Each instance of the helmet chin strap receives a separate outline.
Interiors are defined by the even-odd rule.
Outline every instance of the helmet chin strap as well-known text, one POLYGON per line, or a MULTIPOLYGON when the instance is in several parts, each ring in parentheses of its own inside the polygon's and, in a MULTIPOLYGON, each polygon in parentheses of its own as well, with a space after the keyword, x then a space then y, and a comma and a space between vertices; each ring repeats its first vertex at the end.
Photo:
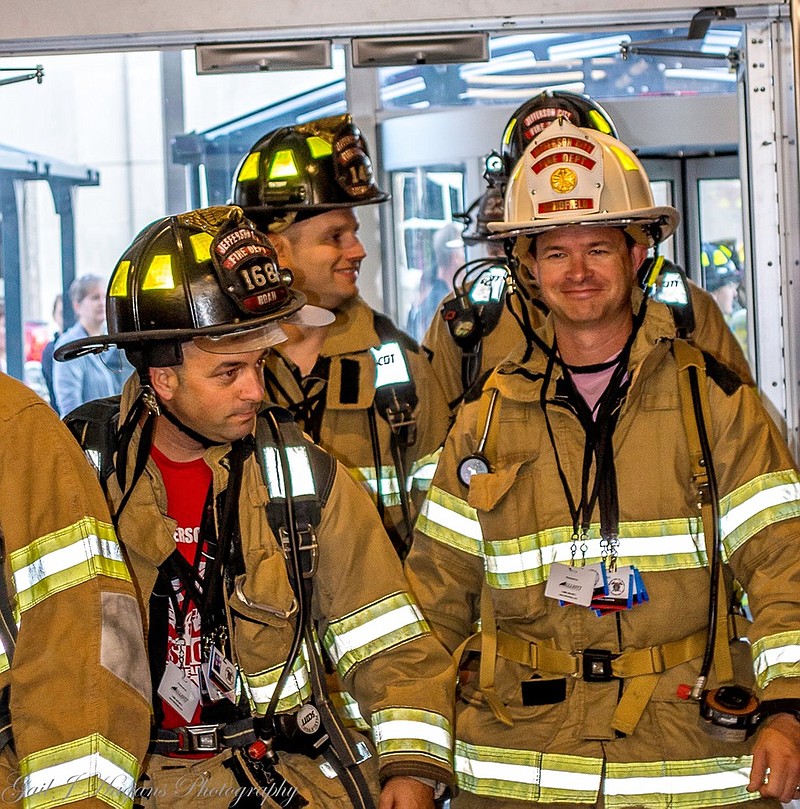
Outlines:
POLYGON ((159 401, 160 409, 160 413, 164 416, 183 433, 206 449, 213 446, 220 446, 228 442, 220 441, 214 441, 194 430, 184 423, 164 405, 163 401, 159 401))

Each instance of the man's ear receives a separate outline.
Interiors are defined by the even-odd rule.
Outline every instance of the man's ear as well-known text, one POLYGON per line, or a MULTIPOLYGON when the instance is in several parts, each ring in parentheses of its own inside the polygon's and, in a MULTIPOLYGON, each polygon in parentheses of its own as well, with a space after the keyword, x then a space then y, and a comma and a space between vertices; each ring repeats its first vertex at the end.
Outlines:
POLYGON ((283 267, 289 266, 290 256, 290 247, 288 239, 284 236, 280 234, 269 234, 269 238, 276 251, 279 265, 283 267))
POLYGON ((149 369, 149 375, 151 386, 160 399, 167 401, 171 400, 179 383, 178 377, 174 369, 170 367, 157 367, 149 369))
POLYGON ((631 255, 634 275, 637 275, 638 271, 648 256, 649 248, 637 242, 631 247, 631 255))

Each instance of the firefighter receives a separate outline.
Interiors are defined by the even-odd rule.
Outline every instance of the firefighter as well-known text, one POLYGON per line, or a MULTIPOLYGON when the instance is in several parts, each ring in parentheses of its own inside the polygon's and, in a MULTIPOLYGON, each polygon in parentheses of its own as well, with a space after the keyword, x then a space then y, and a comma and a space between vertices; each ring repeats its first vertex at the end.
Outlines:
MULTIPOLYGON (((502 262, 509 285, 501 285, 492 279, 502 271, 495 261, 479 262, 456 277, 451 305, 442 309, 442 317, 435 318, 421 344, 430 352, 432 364, 453 412, 459 406, 467 389, 497 365, 515 345, 529 343, 529 334, 543 323, 547 311, 525 265, 528 260, 527 240, 523 238, 508 246, 513 252, 508 262, 502 262), (488 297, 474 294, 473 290, 491 284, 494 292, 488 297)), ((512 115, 504 130, 500 155, 494 152, 487 160, 487 188, 476 215, 465 230, 464 239, 469 244, 490 243, 489 218, 502 219, 502 192, 515 165, 532 139, 549 124, 560 118, 581 127, 587 127, 615 137, 617 133, 610 116, 597 102, 582 94, 561 90, 546 90, 521 105, 512 115)), ((750 384, 755 384, 743 352, 718 312, 710 295, 690 282, 689 286, 693 313, 690 331, 697 344, 712 351, 733 368, 750 384)), ((680 271, 667 261, 665 269, 677 278, 680 271)))
POLYGON ((0 533, 3 563, 0 598, 0 750, 0 802, 35 809, 63 806, 132 808, 137 774, 147 746, 150 711, 150 680, 133 584, 97 480, 75 441, 50 407, 31 390, 4 374, 0 374, 0 533))
POLYGON ((406 590, 402 570, 366 493, 331 457, 304 439, 286 410, 264 402, 263 366, 270 348, 285 338, 286 323, 319 328, 333 319, 329 312, 305 304, 304 295, 290 288, 291 274, 279 267, 272 244, 232 205, 167 217, 146 227, 120 259, 108 289, 109 334, 76 341, 60 349, 57 360, 114 345, 124 347, 138 374, 129 379, 121 399, 87 405, 70 415, 70 424, 87 449, 94 449, 145 611, 156 720, 140 798, 144 807, 255 806, 309 807, 377 807, 378 777, 383 785, 380 808, 432 807, 434 790, 449 782, 451 661, 434 639, 406 590), (325 691, 319 641, 371 724, 377 753, 341 727, 325 691))
POLYGON ((389 197, 375 183, 365 140, 348 114, 277 129, 257 142, 238 168, 233 193, 234 201, 274 241, 282 264, 293 270, 295 287, 306 295, 309 301, 336 314, 335 322, 325 329, 287 328, 289 340, 274 349, 264 368, 268 398, 289 408, 305 431, 321 446, 335 455, 370 492, 401 557, 406 554, 416 511, 413 500, 421 501, 435 466, 436 454, 449 428, 450 416, 442 391, 418 345, 386 317, 370 308, 358 295, 358 275, 365 252, 358 235, 357 207, 381 203, 389 197))
POLYGON ((683 807, 776 806, 794 797, 800 776, 800 569, 796 540, 800 526, 800 478, 791 457, 753 389, 728 368, 679 337, 667 306, 644 298, 636 274, 649 249, 672 234, 680 221, 675 208, 654 205, 647 177, 635 155, 617 139, 561 121, 538 133, 509 178, 505 220, 491 228, 528 239, 532 272, 551 314, 534 335, 534 352, 524 363, 511 355, 491 375, 476 398, 462 407, 443 451, 406 565, 406 574, 434 632, 459 661, 479 654, 478 675, 462 684, 456 715, 455 769, 460 792, 452 807, 683 807), (733 579, 747 592, 753 623, 744 621, 733 579))

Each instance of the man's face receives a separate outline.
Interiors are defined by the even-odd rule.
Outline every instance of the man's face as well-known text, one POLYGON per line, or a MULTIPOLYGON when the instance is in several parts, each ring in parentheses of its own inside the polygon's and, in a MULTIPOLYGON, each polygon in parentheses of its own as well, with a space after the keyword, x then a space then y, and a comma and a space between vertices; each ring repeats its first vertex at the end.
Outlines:
POLYGON ((155 388, 166 405, 184 424, 212 441, 228 443, 244 437, 253 431, 257 411, 264 397, 263 366, 268 351, 262 349, 235 354, 220 354, 203 351, 192 343, 182 345, 184 356, 183 364, 174 368, 151 370, 151 377, 155 374, 161 377, 162 383, 155 388))
POLYGON ((326 212, 293 224, 274 239, 282 265, 292 270, 295 279, 294 285, 307 296, 310 303, 333 311, 358 294, 357 281, 361 262, 367 254, 357 234, 360 222, 352 209, 346 208, 326 212))
POLYGON ((553 314, 557 327, 584 330, 591 328, 603 329, 613 324, 629 320, 631 316, 630 297, 637 269, 647 256, 647 247, 637 244, 629 248, 622 229, 611 227, 565 226, 541 233, 532 245, 534 277, 541 289, 542 298, 553 314))

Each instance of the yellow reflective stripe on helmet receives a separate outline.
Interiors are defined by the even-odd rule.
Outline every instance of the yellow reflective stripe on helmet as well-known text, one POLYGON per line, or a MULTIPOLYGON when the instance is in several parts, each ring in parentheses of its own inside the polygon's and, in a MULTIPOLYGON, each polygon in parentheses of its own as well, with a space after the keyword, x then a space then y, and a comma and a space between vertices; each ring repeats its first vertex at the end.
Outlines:
POLYGON ((432 485, 421 509, 416 526, 418 530, 430 537, 452 547, 472 555, 481 556, 483 552, 482 530, 477 517, 477 511, 463 500, 452 495, 437 487, 432 485))
POLYGON ((765 636, 752 642, 751 650, 757 686, 763 689, 774 679, 780 677, 791 677, 800 678, 800 631, 793 630, 765 636))
MULTIPOLYGON (((309 699, 311 695, 305 645, 304 644, 293 665, 292 670, 279 696, 277 707, 277 711, 286 711, 298 706, 309 699)), ((255 674, 242 673, 246 690, 249 696, 252 709, 259 715, 264 715, 275 691, 278 681, 285 665, 280 664, 265 671, 255 674)))
POLYGON ((351 727, 360 730, 369 730, 370 726, 364 719, 360 711, 360 708, 356 700, 346 691, 331 691, 330 696, 331 700, 347 727, 351 727))
POLYGON ((403 708, 386 708, 375 712, 372 716, 373 738, 379 755, 407 754, 431 757, 449 767, 451 760, 452 734, 449 721, 443 716, 437 713, 421 709, 403 708))
POLYGON ((109 288, 109 297, 126 297, 128 293, 127 288, 127 282, 131 261, 125 260, 120 262, 116 269, 109 288))
POLYGON ((97 733, 81 739, 34 753, 22 759, 19 766, 23 782, 23 797, 22 802, 24 809, 46 809, 71 803, 79 800, 97 798, 111 806, 126 809, 132 806, 136 781, 138 774, 138 764, 134 756, 97 733))
POLYGON ((42 537, 9 555, 10 563, 17 596, 17 605, 21 613, 53 594, 101 575, 123 580, 131 581, 118 541, 111 525, 86 516, 72 525, 42 537))
POLYGON ((711 759, 645 762, 637 763, 607 763, 604 785, 605 807, 612 809, 641 805, 661 809, 699 809, 740 803, 755 797, 746 791, 752 760, 751 756, 735 757, 716 757, 711 759))
POLYGON ((196 263, 202 263, 211 260, 211 245, 213 241, 212 235, 206 232, 201 231, 193 234, 189 237, 196 263))
POLYGON ((407 383, 411 380, 404 353, 397 342, 388 342, 376 348, 374 347, 370 349, 374 359, 376 369, 375 388, 379 388, 390 385, 407 383))
POLYGON ((470 744, 456 739, 454 765, 457 783, 460 788, 477 795, 489 797, 533 801, 548 803, 552 802, 595 803, 600 789, 603 760, 596 758, 554 754, 470 744))
POLYGON ((282 179, 299 176, 299 173, 293 151, 290 149, 284 149, 276 152, 273 158, 269 171, 269 180, 282 179))
MULTIPOLYGON (((286 454, 292 486, 292 495, 296 497, 315 494, 314 478, 306 446, 295 447, 286 447, 286 454)), ((263 461, 267 479, 269 497, 282 499, 286 498, 282 464, 277 447, 263 447, 263 461)))
POLYGON ((152 259, 145 273, 141 286, 142 290, 151 290, 155 289, 170 290, 175 288, 175 283, 172 265, 172 257, 168 254, 156 254, 152 259))
POLYGON ((777 472, 770 472, 753 479, 740 487, 730 494, 720 499, 721 529, 723 544, 728 557, 765 526, 800 516, 800 481, 795 471, 790 469, 777 472))
POLYGON ((390 595, 343 618, 330 623, 323 639, 324 645, 342 677, 346 676, 353 667, 375 655, 401 644, 430 633, 430 629, 418 606, 406 592, 399 592, 390 595))
MULTIPOLYGON (((707 566, 700 521, 696 518, 621 523, 619 527, 618 561, 622 565, 635 564, 642 572, 699 568, 707 566)), ((572 557, 572 527, 562 526, 529 535, 502 540, 484 540, 486 578, 488 585, 501 589, 512 589, 538 585, 546 581, 552 564, 556 562, 569 563, 572 557)), ((589 529, 585 557, 587 563, 599 562, 602 557, 598 524, 592 524, 589 529)))
POLYGON ((238 182, 248 181, 257 179, 259 174, 259 168, 260 152, 250 153, 243 163, 236 181, 238 182))
POLYGON ((317 159, 331 155, 333 151, 332 144, 328 141, 318 136, 310 136, 306 138, 306 143, 309 149, 312 158, 317 159))

